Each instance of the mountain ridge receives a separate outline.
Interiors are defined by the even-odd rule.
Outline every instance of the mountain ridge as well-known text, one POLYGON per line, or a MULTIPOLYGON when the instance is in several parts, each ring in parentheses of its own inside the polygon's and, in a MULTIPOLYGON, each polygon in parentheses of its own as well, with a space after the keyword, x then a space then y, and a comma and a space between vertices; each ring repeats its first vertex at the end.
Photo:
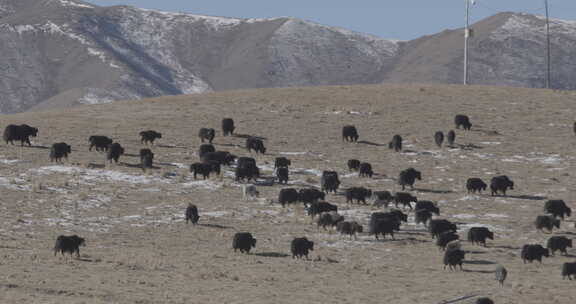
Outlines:
MULTIPOLYGON (((6 55, 0 58, 0 98, 0 113, 22 112, 32 108, 47 108, 39 104, 62 106, 111 102, 117 100, 251 88, 357 84, 400 83, 460 83, 462 72, 462 29, 450 30, 409 41, 386 39, 294 18, 242 19, 167 12, 124 6, 101 7, 77 0, 0 0, 0 52, 6 55)), ((543 86, 542 31, 529 31, 543 22, 539 16, 506 12, 498 14, 474 24, 475 36, 470 41, 470 79, 472 83, 535 87, 543 86)), ((557 89, 576 89, 569 76, 573 74, 570 61, 576 60, 569 47, 576 42, 576 22, 553 19, 552 28, 560 36, 553 40, 555 64, 559 67, 554 79, 557 89)))

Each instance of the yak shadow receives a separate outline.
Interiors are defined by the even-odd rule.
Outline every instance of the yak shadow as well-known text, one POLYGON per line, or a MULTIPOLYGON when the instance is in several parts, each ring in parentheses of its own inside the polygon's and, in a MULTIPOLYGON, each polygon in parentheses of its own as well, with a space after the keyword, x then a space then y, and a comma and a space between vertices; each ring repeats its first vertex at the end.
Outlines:
POLYGON ((89 163, 85 166, 89 169, 103 169, 107 166, 104 164, 89 163))
POLYGON ((492 248, 501 249, 515 250, 519 250, 522 248, 518 247, 515 247, 506 245, 503 245, 499 246, 492 246, 492 248))
POLYGON ((485 254, 488 252, 480 251, 475 251, 469 250, 464 252, 467 252, 465 253, 474 254, 485 254))
POLYGON ((184 146, 168 145, 159 144, 157 145, 150 146, 150 148, 156 147, 163 148, 167 148, 178 149, 176 148, 182 149, 186 149, 188 148, 184 146))
MULTIPOLYGON (((488 270, 476 270, 466 269, 461 270, 464 272, 478 273, 489 274, 494 273, 494 271, 488 270)), ((462 262, 466 264, 466 261, 462 262)))
POLYGON ((278 258, 283 258, 290 257, 290 255, 288 254, 276 252, 260 252, 258 253, 254 253, 255 256, 267 257, 278 258))
POLYGON ((276 178, 274 177, 260 177, 259 180, 254 181, 253 184, 257 186, 274 186, 275 184, 276 178))
POLYGON ((470 143, 466 144, 459 144, 458 143, 457 148, 460 148, 462 150, 472 150, 483 149, 483 147, 482 146, 478 146, 474 144, 470 143))
POLYGON ((376 143, 368 141, 359 141, 356 143, 360 144, 364 144, 374 146, 386 146, 388 145, 376 143))
POLYGON ((265 137, 256 136, 245 134, 233 134, 234 137, 245 138, 254 138, 262 140, 267 140, 267 138, 265 137))
POLYGON ((499 196, 502 197, 506 197, 516 199, 533 200, 543 200, 548 198, 546 197, 541 196, 523 195, 519 195, 515 196, 509 195, 511 196, 499 196))
POLYGON ((437 190, 431 189, 417 188, 412 189, 419 192, 427 193, 444 194, 454 193, 453 192, 452 190, 437 190))
POLYGON ((217 224, 202 223, 198 223, 200 224, 196 224, 199 226, 211 228, 224 229, 234 229, 234 227, 221 225, 217 224))
POLYGON ((243 146, 237 144, 233 144, 224 143, 220 144, 214 144, 216 147, 216 145, 219 146, 231 147, 244 148, 243 146))
POLYGON ((464 264, 479 265, 492 265, 496 264, 495 262, 486 260, 473 260, 469 261, 463 261, 464 264))
POLYGON ((50 149, 50 147, 39 145, 32 145, 34 146, 29 146, 29 148, 44 149, 50 149))

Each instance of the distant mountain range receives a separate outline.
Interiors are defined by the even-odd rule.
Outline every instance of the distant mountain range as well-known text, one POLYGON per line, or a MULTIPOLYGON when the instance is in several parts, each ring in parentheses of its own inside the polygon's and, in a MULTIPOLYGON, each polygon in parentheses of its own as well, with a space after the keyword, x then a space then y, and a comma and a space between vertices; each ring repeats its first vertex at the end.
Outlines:
MULTIPOLYGON (((421 83, 460 83, 462 78, 463 30, 452 30, 410 41, 389 40, 292 18, 240 19, 163 12, 124 6, 100 7, 78 0, 0 0, 0 112, 6 113, 140 98, 235 89, 298 86, 416 82, 421 83)), ((471 83, 535 87, 543 87, 546 75, 544 19, 534 15, 502 13, 481 21, 473 26, 475 35, 470 41, 470 79, 471 83)), ((560 89, 576 89, 574 74, 576 58, 576 21, 551 20, 552 43, 553 86, 560 89)))

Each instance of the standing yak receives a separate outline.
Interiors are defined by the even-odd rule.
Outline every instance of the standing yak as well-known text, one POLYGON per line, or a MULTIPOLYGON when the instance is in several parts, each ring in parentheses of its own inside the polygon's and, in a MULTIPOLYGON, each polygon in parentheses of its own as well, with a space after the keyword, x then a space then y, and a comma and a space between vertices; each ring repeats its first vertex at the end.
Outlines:
POLYGON ((444 140, 444 135, 442 131, 437 131, 434 135, 434 139, 436 144, 439 148, 441 147, 444 140))
POLYGON ((408 169, 401 171, 399 175, 398 183, 401 187, 402 185, 402 190, 404 190, 406 185, 409 185, 413 191, 413 186, 416 179, 421 181, 421 172, 418 171, 413 168, 408 168, 408 169))
POLYGON ((54 143, 52 146, 49 154, 51 162, 55 161, 60 164, 62 158, 68 159, 67 158, 69 153, 70 155, 71 151, 71 146, 63 142, 59 143, 54 143))
POLYGON ((223 136, 234 135, 235 126, 234 124, 234 120, 231 118, 224 118, 221 125, 222 129, 223 136))
POLYGON ((38 132, 38 129, 25 124, 19 125, 13 125, 11 124, 6 127, 4 131, 3 137, 6 143, 14 144, 13 141, 21 141, 21 147, 26 143, 31 146, 29 136, 36 137, 38 132))
POLYGON ((455 131, 454 130, 450 130, 447 134, 447 142, 450 147, 452 147, 454 145, 456 137, 455 131))
POLYGON ((390 141, 388 145, 389 149, 393 149, 396 152, 398 152, 402 150, 402 137, 399 135, 394 135, 391 141, 390 141))
POLYGON ((347 125, 343 127, 342 132, 342 139, 343 141, 352 142, 357 142, 357 141, 359 137, 356 127, 352 125, 347 125))

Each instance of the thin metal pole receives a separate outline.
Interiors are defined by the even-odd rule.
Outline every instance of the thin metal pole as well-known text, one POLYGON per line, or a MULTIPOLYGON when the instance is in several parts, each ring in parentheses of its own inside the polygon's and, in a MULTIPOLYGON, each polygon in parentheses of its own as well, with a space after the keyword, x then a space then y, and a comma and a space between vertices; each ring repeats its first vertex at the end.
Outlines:
POLYGON ((464 72, 463 81, 464 85, 468 85, 468 49, 469 27, 469 16, 470 0, 465 0, 466 9, 465 18, 465 24, 464 41, 465 39, 464 48, 464 72))
POLYGON ((545 0, 546 18, 546 28, 547 48, 547 71, 546 88, 550 89, 551 79, 551 64, 550 45, 550 41, 549 20, 548 0, 545 0))

